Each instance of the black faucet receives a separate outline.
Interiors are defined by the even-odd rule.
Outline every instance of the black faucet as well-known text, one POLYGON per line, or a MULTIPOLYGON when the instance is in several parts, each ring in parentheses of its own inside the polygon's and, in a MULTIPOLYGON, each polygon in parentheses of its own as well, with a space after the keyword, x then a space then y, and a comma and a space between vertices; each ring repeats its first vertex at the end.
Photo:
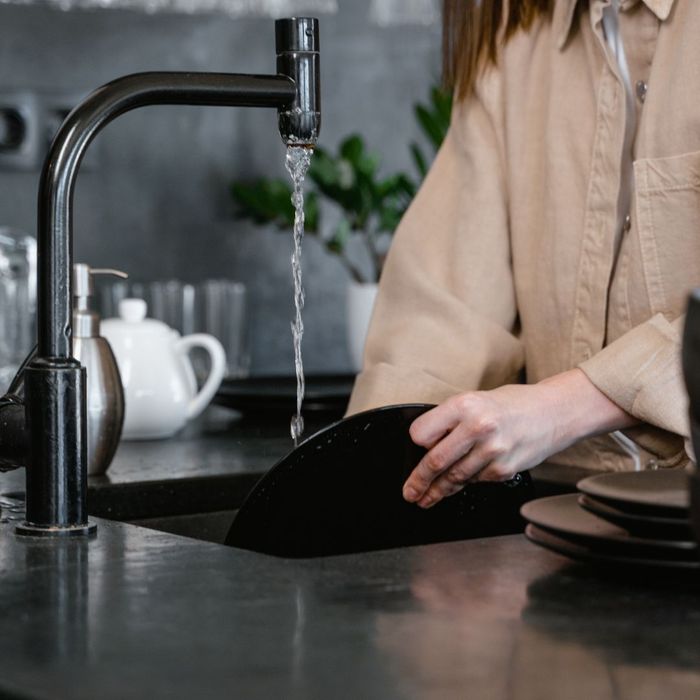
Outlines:
POLYGON ((53 141, 41 175, 38 202, 38 344, 35 354, 20 371, 6 396, 0 400, 0 470, 26 466, 26 521, 16 529, 19 534, 38 536, 90 534, 94 529, 87 516, 86 370, 72 357, 72 211, 74 186, 78 169, 87 147, 102 127, 123 113, 142 106, 164 104, 269 107, 277 108, 280 134, 287 145, 312 146, 316 141, 320 126, 319 39, 318 21, 308 17, 276 20, 277 75, 258 75, 170 72, 141 73, 118 78, 95 91, 69 114, 53 141))

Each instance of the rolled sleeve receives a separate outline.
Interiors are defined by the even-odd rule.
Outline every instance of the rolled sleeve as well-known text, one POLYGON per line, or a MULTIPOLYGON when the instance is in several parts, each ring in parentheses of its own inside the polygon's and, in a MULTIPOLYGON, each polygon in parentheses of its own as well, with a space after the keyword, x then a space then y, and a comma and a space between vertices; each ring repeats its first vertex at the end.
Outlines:
POLYGON ((611 343, 579 366, 598 389, 628 413, 646 424, 629 431, 629 435, 647 450, 674 464, 682 460, 684 453, 683 442, 689 435, 688 403, 685 389, 682 382, 681 359, 681 341, 683 317, 670 322, 660 313, 646 322, 636 327, 611 343))

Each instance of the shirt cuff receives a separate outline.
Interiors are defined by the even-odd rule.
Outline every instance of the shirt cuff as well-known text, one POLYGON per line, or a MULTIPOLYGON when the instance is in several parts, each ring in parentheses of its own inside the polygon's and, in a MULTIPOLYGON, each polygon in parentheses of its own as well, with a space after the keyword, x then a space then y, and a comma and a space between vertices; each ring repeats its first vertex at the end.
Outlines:
POLYGON ((688 401, 682 378, 681 359, 681 317, 671 324, 663 315, 658 314, 646 322, 636 327, 607 346, 591 358, 581 363, 579 367, 599 390, 624 410, 641 421, 684 437, 689 437, 688 401))

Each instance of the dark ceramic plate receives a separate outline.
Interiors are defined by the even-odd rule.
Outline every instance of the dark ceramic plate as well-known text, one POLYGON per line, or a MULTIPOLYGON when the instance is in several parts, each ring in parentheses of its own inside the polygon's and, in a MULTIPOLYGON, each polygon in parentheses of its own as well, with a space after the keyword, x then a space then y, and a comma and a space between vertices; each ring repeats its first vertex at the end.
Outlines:
POLYGON ((644 537, 660 539, 681 539, 688 540, 692 539, 691 527, 689 519, 666 518, 648 515, 631 514, 613 507, 603 502, 581 493, 578 499, 579 506, 597 516, 623 528, 632 534, 644 537))
POLYGON ((700 570, 700 560, 686 559, 658 559, 607 553, 557 536, 532 524, 528 524, 525 530, 526 537, 532 542, 545 548, 575 560, 619 568, 632 566, 637 567, 659 569, 673 569, 700 570))
POLYGON ((653 471, 607 473, 585 478, 576 485, 581 492, 620 510, 633 514, 652 515, 688 520, 689 516, 689 490, 688 473, 681 469, 666 469, 653 471))
MULTIPOLYGON (((263 376, 238 379, 224 379, 214 399, 214 403, 246 413, 257 413, 292 414, 296 409, 296 378, 289 376, 263 376)), ((354 382, 354 375, 311 375, 306 378, 305 395, 302 412, 332 413, 340 417, 345 412, 354 382)))
POLYGON ((518 512, 522 503, 533 496, 530 475, 524 474, 509 484, 486 483, 474 485, 426 510, 405 502, 402 496, 403 483, 425 452, 412 442, 408 432, 412 421, 431 407, 425 404, 386 407, 355 415, 329 426, 303 442, 265 475, 245 500, 232 525, 226 544, 285 557, 307 557, 375 550, 492 535, 522 532, 525 525, 518 512))
POLYGON ((691 512, 691 517, 697 541, 700 541, 700 469, 696 466, 693 471, 691 479, 691 499, 692 503, 691 512))
POLYGON ((689 540, 663 539, 652 539, 633 536, 625 530, 590 513, 579 507, 577 494, 576 493, 539 499, 525 504, 521 512, 524 518, 531 523, 559 537, 588 547, 600 552, 614 553, 624 556, 637 556, 647 558, 691 558, 700 559, 697 543, 689 540))

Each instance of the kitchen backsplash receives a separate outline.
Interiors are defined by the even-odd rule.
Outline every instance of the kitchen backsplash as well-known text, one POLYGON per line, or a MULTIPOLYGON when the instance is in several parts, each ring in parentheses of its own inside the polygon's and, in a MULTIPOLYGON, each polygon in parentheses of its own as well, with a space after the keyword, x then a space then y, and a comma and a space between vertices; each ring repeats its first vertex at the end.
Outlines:
MULTIPOLYGON (((227 186, 232 179, 283 174, 284 153, 272 110, 178 107, 157 107, 126 114, 99 135, 79 176, 76 195, 75 260, 123 269, 139 279, 175 277, 192 281, 215 277, 233 277, 248 285, 252 317, 251 346, 253 374, 293 372, 290 320, 293 312, 290 264, 292 237, 235 220, 227 186)), ((80 95, 120 74, 146 70, 191 70, 266 73, 274 67, 274 37, 272 20, 233 20, 223 17, 150 16, 120 11, 64 13, 44 8, 0 6, 0 93, 20 90, 39 95, 80 95)), ((352 130, 362 133, 371 147, 381 153, 385 169, 412 168, 407 144, 418 136, 411 105, 424 98, 439 72, 439 32, 437 27, 380 28, 369 21, 369 0, 341 0, 339 14, 322 18, 323 144, 333 146, 352 130)), ((304 350, 308 372, 348 371, 344 316, 346 272, 309 237, 303 251, 306 294, 304 350)), ((0 224, 34 232, 38 169, 0 171, 0 224)))

